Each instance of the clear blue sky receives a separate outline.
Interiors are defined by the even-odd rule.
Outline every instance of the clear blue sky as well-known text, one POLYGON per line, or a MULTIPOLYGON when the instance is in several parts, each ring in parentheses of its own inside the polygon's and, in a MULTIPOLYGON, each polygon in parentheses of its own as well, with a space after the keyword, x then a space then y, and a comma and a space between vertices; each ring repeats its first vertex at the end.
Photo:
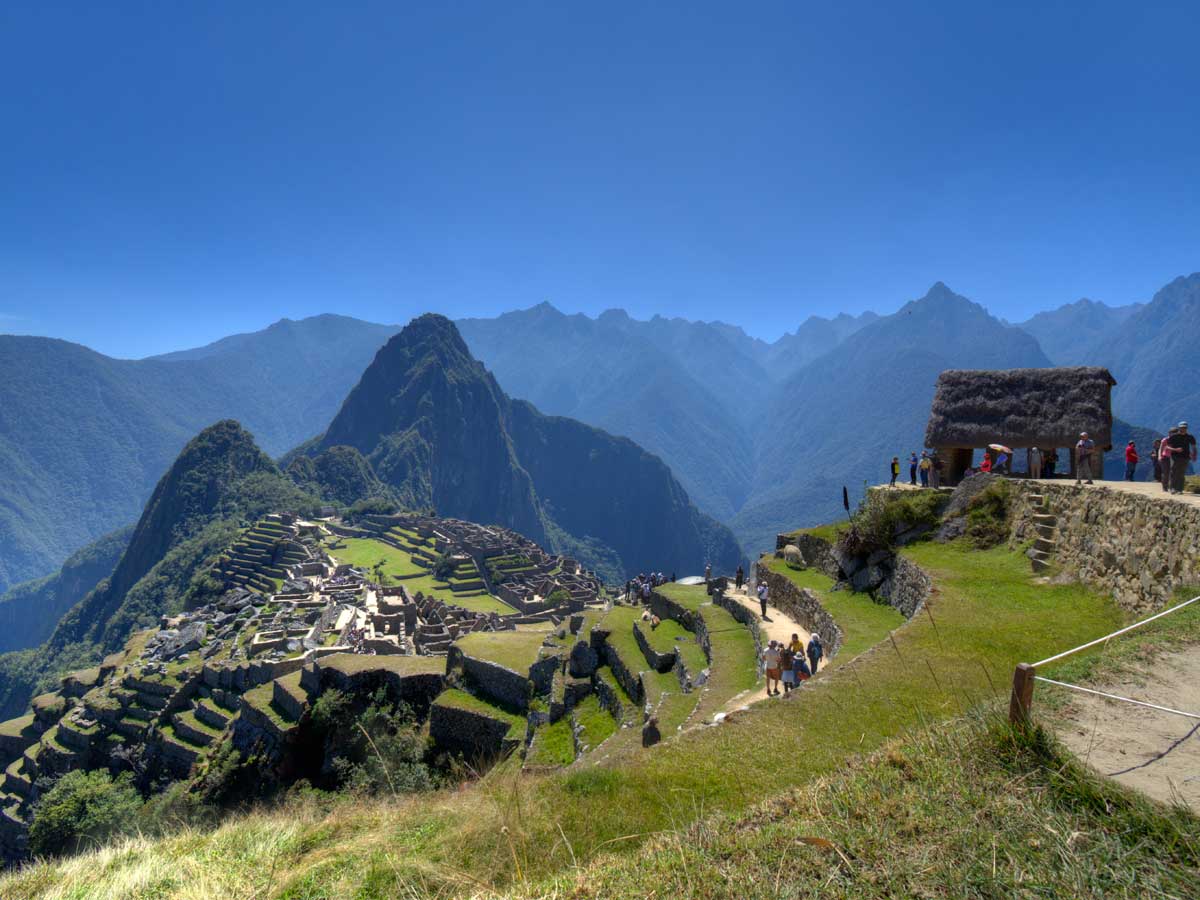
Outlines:
POLYGON ((402 4, 13 2, 0 8, 0 330, 63 336, 115 355, 136 356, 194 345, 276 320, 332 311, 393 323, 430 308, 454 316, 491 314, 548 300, 563 310, 726 319, 771 339, 813 313, 894 309, 939 279, 1012 321, 1085 295, 1115 304, 1145 299, 1174 276, 1200 269, 1199 6, 1125 3, 617 4, 550 3, 402 4))

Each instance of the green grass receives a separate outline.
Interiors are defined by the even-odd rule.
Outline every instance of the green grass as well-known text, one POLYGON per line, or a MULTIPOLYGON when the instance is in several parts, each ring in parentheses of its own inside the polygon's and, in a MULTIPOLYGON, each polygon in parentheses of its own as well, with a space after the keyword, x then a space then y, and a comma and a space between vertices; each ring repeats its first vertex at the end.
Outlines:
POLYGON ((675 583, 669 583, 655 588, 656 592, 674 601, 686 609, 694 611, 709 601, 706 589, 703 585, 682 585, 675 583))
POLYGON ((639 853, 608 854, 584 870, 514 889, 507 897, 601 898, 646 896, 710 898, 849 898, 1180 897, 1193 895, 1200 862, 1200 821, 1186 812, 1164 808, 1089 773, 1038 732, 1030 738, 976 718, 953 726, 925 730, 876 753, 862 763, 784 793, 738 817, 718 817, 657 837, 639 853))
POLYGON ((527 674, 531 665, 537 661, 539 651, 546 633, 542 631, 502 631, 500 632, 475 632, 457 640, 456 644, 467 656, 488 661, 522 674, 527 674))
POLYGON ((473 612, 488 614, 494 612, 503 616, 516 614, 517 610, 508 604, 493 596, 485 593, 471 593, 452 594, 448 597, 437 594, 445 602, 473 612))
POLYGON ((411 554, 375 539, 353 538, 341 538, 340 542, 345 546, 329 551, 339 563, 343 563, 372 572, 376 563, 382 560, 384 564, 383 572, 388 576, 399 577, 420 574, 428 570, 413 562, 411 554))
POLYGON ((330 668, 347 675, 370 671, 391 671, 400 675, 433 674, 443 674, 445 670, 445 658, 429 656, 377 655, 345 653, 336 653, 319 659, 316 664, 321 668, 330 668))
POLYGON ((649 664, 633 633, 634 622, 640 622, 642 610, 636 607, 616 606, 611 609, 599 626, 610 631, 607 641, 632 675, 636 676, 638 672, 649 669, 649 664))
POLYGON ((888 605, 875 602, 867 595, 844 590, 832 591, 833 580, 816 569, 795 570, 789 567, 784 560, 771 558, 765 561, 770 571, 783 575, 799 587, 811 589, 818 595, 823 606, 843 630, 844 642, 838 653, 831 661, 832 666, 842 665, 886 638, 889 633, 905 623, 904 616, 888 605))
POLYGON ((526 759, 527 764, 533 766, 566 766, 575 760, 575 753, 571 717, 564 716, 555 723, 541 726, 535 734, 526 759))
POLYGON ((576 705, 573 711, 573 718, 580 728, 580 740, 581 748, 593 749, 597 747, 617 730, 618 724, 611 714, 601 706, 598 697, 592 693, 576 705))
POLYGON ((736 621, 730 613, 722 607, 709 605, 699 608, 709 632, 710 651, 712 656, 708 680, 702 689, 693 720, 699 722, 707 721, 724 708, 732 698, 755 687, 759 679, 756 651, 753 636, 747 627, 736 621))
POLYGON ((596 677, 605 682, 614 693, 621 705, 624 723, 641 723, 640 708, 634 700, 629 696, 613 674, 611 668, 606 665, 601 665, 596 672, 596 677))
POLYGON ((802 535, 809 535, 826 541, 832 544, 836 542, 840 532, 847 527, 845 523, 831 523, 800 529, 787 533, 789 538, 793 539, 797 536, 802 535))
MULTIPOLYGON (((755 804, 772 797, 774 810, 794 787, 821 778, 803 803, 781 806, 801 826, 770 841, 777 853, 761 871, 750 843, 742 859, 736 845, 721 858, 724 875, 756 875, 738 880, 738 897, 796 896, 798 889, 774 890, 795 872, 805 875, 802 891, 815 892, 829 881, 846 895, 937 896, 1104 896, 1100 887, 1077 892, 1060 880, 1085 874, 1074 865, 1078 856, 1102 877, 1123 871, 1123 887, 1106 893, 1155 896, 1155 869, 1127 868, 1127 860, 1147 860, 1146 865, 1179 865, 1177 844, 1163 846, 1161 822, 1133 812, 1105 823, 1105 816, 1130 808, 1116 794, 1078 788, 1065 794, 1071 815, 1049 821, 1020 817, 1010 805, 1018 794, 1048 801, 1041 813, 1057 811, 1053 763, 1037 770, 1037 779, 987 749, 980 764, 951 749, 943 773, 929 778, 950 794, 902 794, 889 782, 870 795, 838 792, 837 772, 853 778, 867 770, 845 762, 971 707, 1007 696, 1013 666, 1105 634, 1124 619, 1112 602, 1080 585, 1035 585, 1025 557, 1002 548, 982 552, 930 543, 902 551, 932 574, 938 593, 929 601, 933 618, 922 614, 895 632, 896 649, 882 647, 805 684, 787 700, 759 704, 716 727, 690 729, 651 750, 615 747, 594 765, 536 778, 497 775, 453 794, 308 818, 292 810, 253 817, 210 834, 190 833, 152 845, 167 878, 226 857, 222 848, 237 844, 239 864, 215 869, 230 885, 223 895, 284 896, 290 885, 306 884, 302 896, 372 896, 401 894, 486 894, 493 885, 538 895, 544 878, 569 877, 573 886, 611 896, 629 895, 620 889, 602 890, 602 872, 576 883, 576 863, 615 863, 611 855, 639 856, 638 845, 718 815, 771 825, 755 804), (795 840, 851 819, 863 828, 895 826, 904 841, 873 842, 866 831, 847 866, 795 840), (1005 771, 985 792, 968 791, 962 772, 995 759, 1005 771), (991 844, 972 841, 970 827, 997 838, 996 881, 991 879, 991 844), (915 879, 901 891, 880 867, 894 855, 897 876, 915 879), (274 888, 247 879, 248 870, 279 872, 274 888), (955 794, 976 805, 961 816, 944 803, 955 794), (862 802, 875 794, 889 803, 878 811, 862 802), (935 893, 938 876, 960 889, 935 893), (340 861, 336 874, 320 875, 332 858, 340 861)), ((140 850, 71 868, 33 867, 0 884, 0 893, 29 894, 39 878, 47 891, 69 879, 105 878, 110 885, 129 884, 122 872, 149 864, 147 845, 140 850)), ((647 849, 638 889, 631 893, 688 896, 669 876, 656 882, 653 867, 671 862, 659 843, 647 849)), ((692 896, 723 883, 697 860, 692 896)), ((920 774, 923 755, 914 752, 911 765, 886 763, 907 778, 920 774)), ((751 842, 754 832, 725 829, 732 840, 751 842)), ((1195 878, 1195 859, 1187 859, 1187 878, 1195 878)), ((1173 895, 1187 896, 1191 882, 1184 882, 1173 895)))
POLYGON ((506 737, 515 740, 523 740, 526 728, 526 721, 525 717, 512 713, 495 704, 490 703, 463 690, 451 688, 439 695, 433 704, 481 714, 507 723, 510 727, 506 737))

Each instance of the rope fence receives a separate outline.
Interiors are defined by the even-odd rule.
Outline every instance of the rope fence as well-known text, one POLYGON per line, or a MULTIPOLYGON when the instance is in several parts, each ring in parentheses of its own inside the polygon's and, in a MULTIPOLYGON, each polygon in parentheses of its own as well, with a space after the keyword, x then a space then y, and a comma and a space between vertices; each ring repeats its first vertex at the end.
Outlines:
POLYGON ((1036 670, 1135 630, 1149 623, 1176 612, 1200 600, 1199 595, 1104 636, 1059 653, 1033 664, 1019 663, 1014 672, 1009 717, 1012 724, 1028 724, 1035 682, 1039 681, 1116 701, 1127 703, 1193 719, 1200 720, 1200 714, 1188 712, 1133 699, 1039 676, 1036 670))

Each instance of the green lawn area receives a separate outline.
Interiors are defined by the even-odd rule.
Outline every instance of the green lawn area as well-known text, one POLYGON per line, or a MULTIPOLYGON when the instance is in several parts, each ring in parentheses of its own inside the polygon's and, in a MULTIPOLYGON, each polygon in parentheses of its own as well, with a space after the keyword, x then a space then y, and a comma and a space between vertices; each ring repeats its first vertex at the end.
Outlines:
POLYGON ((576 705, 572 713, 575 721, 580 727, 580 745, 589 749, 594 749, 617 730, 618 724, 611 714, 601 706, 595 693, 589 695, 576 705))
POLYGON ((427 656, 379 655, 344 653, 336 653, 319 659, 316 664, 321 668, 332 669, 347 675, 351 675, 368 671, 387 671, 394 672, 402 676, 420 674, 441 674, 445 672, 446 665, 444 657, 427 656))
POLYGON ((384 560, 384 573, 389 576, 399 577, 417 574, 427 570, 413 562, 411 554, 375 539, 363 538, 341 538, 339 541, 346 546, 329 551, 339 563, 344 563, 370 571, 379 560, 384 560))
POLYGON ((575 757, 572 721, 569 716, 565 716, 554 723, 541 726, 535 734, 526 758, 526 763, 535 766, 565 766, 574 761, 575 757))
POLYGON ((833 580, 816 569, 795 570, 787 566, 783 559, 766 559, 769 570, 788 578, 799 587, 811 589, 820 597, 822 604, 842 629, 845 639, 842 647, 832 661, 833 666, 844 664, 887 637, 888 633, 905 624, 904 616, 890 606, 873 601, 868 595, 845 591, 832 591, 833 580))
POLYGON ((702 688, 700 699, 693 717, 694 722, 710 721, 714 714, 722 710, 731 698, 755 687, 759 680, 757 658, 753 635, 724 608, 709 604, 699 608, 709 632, 711 656, 709 680, 702 688))
POLYGON ((534 630, 519 631, 475 632, 458 639, 455 643, 467 656, 492 662, 517 672, 527 674, 530 667, 536 660, 547 632, 534 630))

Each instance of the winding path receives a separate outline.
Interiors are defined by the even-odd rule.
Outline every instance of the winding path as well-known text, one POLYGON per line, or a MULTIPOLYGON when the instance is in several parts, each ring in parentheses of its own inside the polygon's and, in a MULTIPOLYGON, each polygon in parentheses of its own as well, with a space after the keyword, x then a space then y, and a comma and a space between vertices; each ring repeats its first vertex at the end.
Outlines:
MULTIPOLYGON (((772 640, 790 642, 792 635, 797 634, 806 646, 812 635, 805 627, 782 611, 768 603, 768 618, 764 620, 760 618, 760 631, 765 642, 772 640)), ((753 613, 756 617, 760 617, 761 609, 757 596, 750 594, 748 586, 743 586, 740 590, 730 586, 726 591, 726 595, 753 613)), ((745 692, 733 698, 727 706, 727 711, 768 699, 765 678, 762 683, 751 691, 745 692)), ((826 660, 822 658, 820 667, 824 668, 826 660)))

